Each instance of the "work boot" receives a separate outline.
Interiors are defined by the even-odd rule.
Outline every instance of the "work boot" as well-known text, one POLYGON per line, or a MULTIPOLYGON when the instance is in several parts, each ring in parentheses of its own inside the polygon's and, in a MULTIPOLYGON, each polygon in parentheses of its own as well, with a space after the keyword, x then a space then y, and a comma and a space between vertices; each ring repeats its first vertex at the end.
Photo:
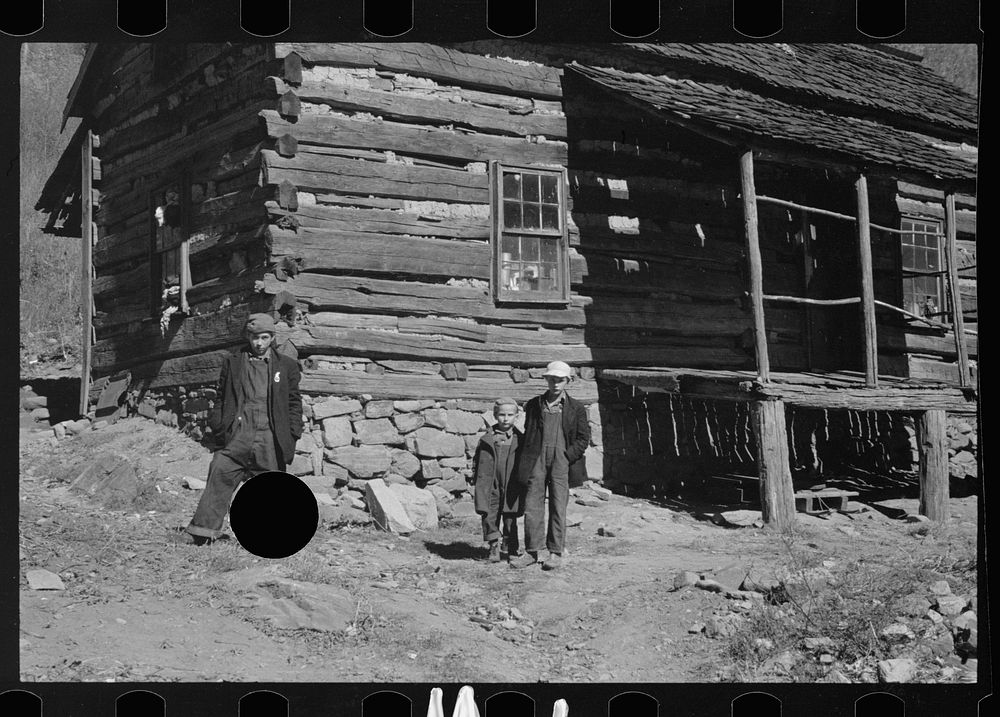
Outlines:
POLYGON ((492 540, 489 544, 489 549, 488 558, 489 562, 494 563, 500 562, 501 559, 500 554, 500 546, 498 540, 492 540))
POLYGON ((542 566, 543 570, 557 570, 561 565, 562 559, 560 553, 551 553, 542 566))
POLYGON ((538 562, 537 553, 529 551, 518 557, 510 560, 509 565, 513 568, 525 568, 535 564, 538 562))

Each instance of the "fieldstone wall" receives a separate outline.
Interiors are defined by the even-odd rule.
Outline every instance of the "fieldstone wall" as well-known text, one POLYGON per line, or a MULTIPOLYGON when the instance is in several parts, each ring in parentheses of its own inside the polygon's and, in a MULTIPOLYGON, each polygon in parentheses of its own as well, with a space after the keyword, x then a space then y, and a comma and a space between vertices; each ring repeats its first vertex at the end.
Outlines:
MULTIPOLYGON (((319 490, 350 489, 363 498, 364 482, 376 477, 392 483, 432 487, 440 497, 465 498, 476 444, 493 423, 492 402, 465 400, 375 400, 365 395, 354 397, 303 396, 304 432, 288 470, 319 490)), ((675 493, 699 486, 711 475, 736 470, 754 470, 754 447, 746 405, 690 400, 669 394, 647 393, 612 382, 600 382, 600 401, 587 407, 592 439, 585 458, 590 479, 627 493, 675 493)), ((916 469, 918 457, 913 418, 899 415, 811 411, 789 411, 790 453, 793 470, 820 473, 853 465, 876 471, 916 469)), ((128 395, 128 411, 176 428, 195 439, 212 444, 206 419, 216 397, 215 387, 199 386, 128 395)), ((953 493, 977 491, 977 428, 974 416, 950 416, 948 432, 953 493)), ((523 412, 517 422, 523 428, 523 412)))

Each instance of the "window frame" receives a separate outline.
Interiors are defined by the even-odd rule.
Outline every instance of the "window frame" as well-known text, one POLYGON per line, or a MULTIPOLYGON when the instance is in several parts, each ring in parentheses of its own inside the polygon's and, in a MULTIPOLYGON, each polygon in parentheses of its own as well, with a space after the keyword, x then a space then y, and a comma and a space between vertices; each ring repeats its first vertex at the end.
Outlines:
POLYGON ((490 274, 491 294, 495 302, 502 303, 565 305, 570 304, 570 264, 568 236, 568 173, 564 167, 521 165, 492 160, 489 165, 491 225, 491 269, 490 274), (558 224, 558 229, 520 228, 513 230, 504 228, 503 177, 505 173, 522 173, 557 177, 558 224), (502 249, 504 236, 549 238, 557 242, 556 272, 559 287, 558 291, 516 290, 504 288, 502 280, 502 249))
POLYGON ((944 243, 943 223, 939 218, 904 215, 900 219, 900 288, 901 304, 904 309, 916 314, 922 315, 919 305, 914 305, 909 302, 909 297, 915 296, 917 292, 907 289, 908 282, 915 282, 927 274, 916 274, 911 272, 927 271, 914 266, 912 261, 908 266, 906 258, 906 246, 911 247, 915 250, 920 249, 926 251, 931 247, 917 245, 914 240, 916 236, 936 236, 937 275, 933 277, 936 282, 937 313, 926 318, 944 323, 951 323, 954 319, 947 285, 945 248, 944 243), (917 226, 923 227, 918 231, 917 226))
POLYGON ((178 252, 179 313, 186 315, 189 311, 187 293, 191 285, 190 258, 189 246, 190 238, 190 194, 191 188, 190 173, 186 170, 173 173, 176 179, 157 184, 147 195, 147 210, 149 225, 148 257, 150 300, 150 312, 152 317, 161 317, 165 309, 162 298, 164 288, 163 265, 163 255, 176 248, 178 252), (156 217, 157 197, 173 186, 178 187, 180 202, 180 228, 182 237, 177 243, 162 249, 158 248, 158 221, 156 217))

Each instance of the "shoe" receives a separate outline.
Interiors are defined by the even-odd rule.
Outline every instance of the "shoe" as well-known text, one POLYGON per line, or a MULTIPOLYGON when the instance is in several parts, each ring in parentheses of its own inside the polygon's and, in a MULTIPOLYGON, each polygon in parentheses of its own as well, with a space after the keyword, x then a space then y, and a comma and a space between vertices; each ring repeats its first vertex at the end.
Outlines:
POLYGON ((527 551, 525 554, 509 561, 509 563, 512 568, 525 568, 538 563, 537 555, 527 551))
POLYGON ((562 559, 560 554, 552 552, 542 566, 543 570, 553 570, 558 569, 561 565, 562 559))
POLYGON ((173 543, 181 545, 191 545, 198 546, 205 545, 211 542, 211 539, 203 536, 198 536, 190 533, 182 529, 172 534, 168 537, 173 543))
POLYGON ((488 557, 489 562, 494 563, 500 562, 501 559, 499 542, 495 540, 490 542, 489 546, 489 550, 488 557))

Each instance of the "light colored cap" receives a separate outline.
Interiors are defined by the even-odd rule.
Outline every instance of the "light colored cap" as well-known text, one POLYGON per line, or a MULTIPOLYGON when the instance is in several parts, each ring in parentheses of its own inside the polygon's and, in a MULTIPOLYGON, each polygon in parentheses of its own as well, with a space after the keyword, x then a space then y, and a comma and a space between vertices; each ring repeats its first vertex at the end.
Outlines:
POLYGON ((496 400, 494 404, 494 409, 498 409, 504 406, 511 406, 518 410, 519 406, 518 404, 513 398, 505 397, 501 397, 496 400))
POLYGON ((569 378, 573 376, 573 370, 567 363, 560 361, 553 361, 547 365, 546 370, 542 376, 551 376, 569 378))

